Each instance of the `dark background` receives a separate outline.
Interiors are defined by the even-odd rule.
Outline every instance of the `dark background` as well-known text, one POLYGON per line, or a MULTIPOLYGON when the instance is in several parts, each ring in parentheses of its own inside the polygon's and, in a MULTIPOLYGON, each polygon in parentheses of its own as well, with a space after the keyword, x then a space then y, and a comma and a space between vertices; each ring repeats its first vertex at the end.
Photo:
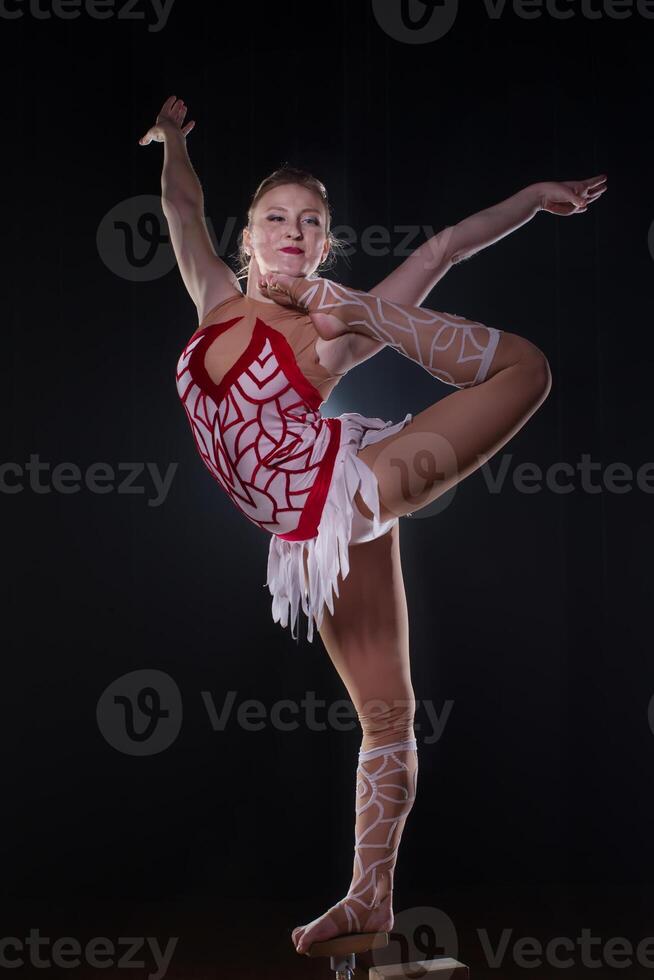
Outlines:
MULTIPOLYGON (((4 495, 7 589, 3 727, 2 936, 136 936, 179 937, 168 978, 329 976, 328 962, 297 957, 289 933, 343 897, 351 877, 357 730, 312 730, 301 714, 295 731, 239 726, 235 709, 245 700, 298 702, 311 691, 328 705, 347 695, 317 636, 313 646, 273 623, 265 582, 268 539, 221 494, 198 458, 174 382, 176 360, 197 323, 151 199, 159 196, 163 145, 137 145, 170 93, 184 99, 197 126, 187 140, 216 237, 232 229, 222 256, 229 260, 258 182, 284 162, 307 168, 327 184, 337 229, 381 226, 391 232, 386 256, 357 247, 327 275, 366 290, 400 264, 401 225, 445 227, 538 181, 609 176, 609 191, 584 215, 565 218, 546 213, 450 272, 424 303, 526 336, 547 353, 554 381, 548 400, 489 466, 512 456, 502 492, 492 494, 480 470, 464 481, 441 514, 401 523, 403 565, 411 620, 412 675, 417 698, 452 708, 441 740, 425 744, 430 722, 420 708, 418 798, 404 833, 395 880, 395 913, 414 925, 405 939, 417 959, 452 952, 478 977, 650 975, 635 965, 620 972, 601 957, 602 944, 622 936, 635 946, 654 931, 652 900, 654 739, 647 715, 654 684, 651 650, 651 493, 636 485, 635 470, 651 461, 652 311, 652 49, 654 21, 633 10, 625 19, 584 14, 580 3, 560 3, 574 18, 489 16, 482 4, 467 4, 445 36, 426 44, 404 44, 381 28, 368 0, 241 6, 175 2, 161 31, 151 6, 113 7, 110 18, 43 19, 25 5, 17 19, 0 18, 4 86, 4 286, 9 295, 3 363, 6 429, 4 495), (178 694, 170 745, 149 754, 119 744, 104 690, 124 674, 163 671, 178 694), (584 489, 577 475, 570 493, 516 490, 511 477, 520 463, 579 465, 585 453, 596 463, 595 488, 612 462, 634 471, 626 492, 584 489), (510 946, 522 937, 579 939, 584 928, 603 941, 592 948, 601 968, 584 965, 579 946, 568 969, 519 966, 510 946), (68 462, 84 472, 101 461, 116 472, 107 492, 53 490, 53 467, 68 462), (176 466, 168 494, 159 506, 146 471, 120 492, 121 464, 176 466), (213 731, 202 692, 237 701, 224 731, 213 731), (495 947, 507 929, 510 943, 501 969, 489 966, 480 936, 485 929, 495 947), (32 454, 46 465, 38 492, 24 469, 32 454), (446 916, 456 929, 456 949, 436 927, 446 916)), ((346 377, 322 409, 328 416, 351 410, 396 421, 453 391, 388 349, 346 377)), ((67 976, 147 976, 148 969, 93 970, 79 966, 67 976)))

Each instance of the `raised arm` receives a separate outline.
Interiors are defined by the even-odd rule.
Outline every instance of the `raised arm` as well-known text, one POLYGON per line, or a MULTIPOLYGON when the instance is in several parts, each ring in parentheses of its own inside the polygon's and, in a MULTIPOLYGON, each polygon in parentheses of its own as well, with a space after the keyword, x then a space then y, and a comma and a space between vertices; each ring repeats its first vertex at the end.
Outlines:
POLYGON ((195 123, 183 125, 187 110, 183 102, 172 96, 164 103, 153 127, 138 141, 143 146, 153 141, 164 142, 164 156, 161 180, 162 197, 161 201, 182 280, 196 307, 199 322, 216 306, 231 296, 242 292, 236 275, 216 253, 211 240, 204 215, 204 196, 200 182, 193 168, 187 151, 186 137, 195 123))

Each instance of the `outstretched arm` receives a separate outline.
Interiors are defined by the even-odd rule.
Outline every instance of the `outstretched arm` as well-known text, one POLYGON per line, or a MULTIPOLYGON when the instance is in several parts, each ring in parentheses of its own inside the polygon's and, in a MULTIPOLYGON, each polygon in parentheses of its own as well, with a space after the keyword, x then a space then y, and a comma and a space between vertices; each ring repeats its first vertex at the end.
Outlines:
POLYGON ((581 213, 606 190, 606 174, 583 181, 559 182, 541 182, 530 185, 498 204, 467 217, 453 226, 449 226, 430 238, 410 255, 403 263, 370 291, 374 295, 396 302, 419 307, 437 282, 457 263, 469 258, 482 249, 498 241, 526 223, 541 209, 560 215, 581 213))
MULTIPOLYGON (((259 280, 259 289, 282 305, 295 306, 310 315, 318 333, 325 341, 349 332, 371 338, 380 345, 392 347, 446 383, 461 387, 479 384, 486 377, 501 331, 459 316, 392 301, 381 296, 345 287, 328 279, 295 277, 269 272, 259 280)), ((456 256, 459 260, 504 236, 539 210, 561 215, 581 213, 606 190, 606 176, 602 176, 578 183, 545 183, 533 186, 538 191, 526 189, 496 208, 473 216, 451 229, 456 256)))
POLYGON ((454 228, 448 227, 431 237, 414 251, 392 272, 370 290, 371 294, 395 302, 416 306, 420 306, 429 293, 453 266, 452 239, 454 228))
POLYGON ((542 192, 540 184, 531 184, 498 204, 467 217, 452 228, 450 245, 453 264, 469 258, 475 253, 499 240, 531 220, 540 209, 542 192))
POLYGON ((432 289, 454 265, 500 239, 527 222, 541 209, 542 185, 533 184, 498 204, 464 219, 455 225, 447 227, 428 239, 383 280, 370 291, 373 295, 395 302, 419 307, 432 289))
POLYGON ((606 190, 606 174, 581 181, 541 182, 530 185, 499 204, 468 217, 452 228, 449 246, 454 263, 467 259, 480 250, 496 242, 529 221, 538 211, 543 210, 560 215, 581 214, 606 190))

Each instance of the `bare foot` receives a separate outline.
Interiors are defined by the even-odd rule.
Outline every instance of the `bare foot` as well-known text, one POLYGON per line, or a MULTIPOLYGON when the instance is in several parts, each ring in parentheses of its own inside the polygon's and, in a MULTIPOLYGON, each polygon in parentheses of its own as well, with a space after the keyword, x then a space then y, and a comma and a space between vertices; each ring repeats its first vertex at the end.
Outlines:
POLYGON ((387 932, 393 929, 392 892, 377 906, 370 909, 362 902, 355 898, 345 898, 330 908, 327 912, 306 925, 297 927, 292 933, 292 941, 298 953, 304 954, 313 943, 325 941, 343 934, 367 932, 387 932))

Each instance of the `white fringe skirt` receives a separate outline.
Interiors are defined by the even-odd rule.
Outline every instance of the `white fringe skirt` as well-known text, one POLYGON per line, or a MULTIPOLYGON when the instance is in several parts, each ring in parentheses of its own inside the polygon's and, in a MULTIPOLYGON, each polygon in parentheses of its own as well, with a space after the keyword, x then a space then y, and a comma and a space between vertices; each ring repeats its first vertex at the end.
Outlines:
POLYGON ((402 430, 414 418, 410 412, 399 424, 351 412, 338 416, 341 422, 341 438, 316 538, 305 541, 287 541, 272 534, 269 548, 266 585, 272 596, 272 619, 287 628, 290 618, 292 638, 298 638, 295 632, 300 605, 308 620, 308 640, 312 643, 314 622, 317 630, 321 627, 325 603, 332 614, 334 610, 332 591, 338 597, 338 574, 344 580, 349 572, 348 545, 377 538, 397 522, 398 518, 382 523, 379 518, 379 497, 377 481, 373 472, 357 455, 357 450, 402 430), (374 515, 368 522, 354 505, 354 497, 359 488, 363 500, 374 515), (303 553, 306 549, 310 588, 305 587, 303 553))

